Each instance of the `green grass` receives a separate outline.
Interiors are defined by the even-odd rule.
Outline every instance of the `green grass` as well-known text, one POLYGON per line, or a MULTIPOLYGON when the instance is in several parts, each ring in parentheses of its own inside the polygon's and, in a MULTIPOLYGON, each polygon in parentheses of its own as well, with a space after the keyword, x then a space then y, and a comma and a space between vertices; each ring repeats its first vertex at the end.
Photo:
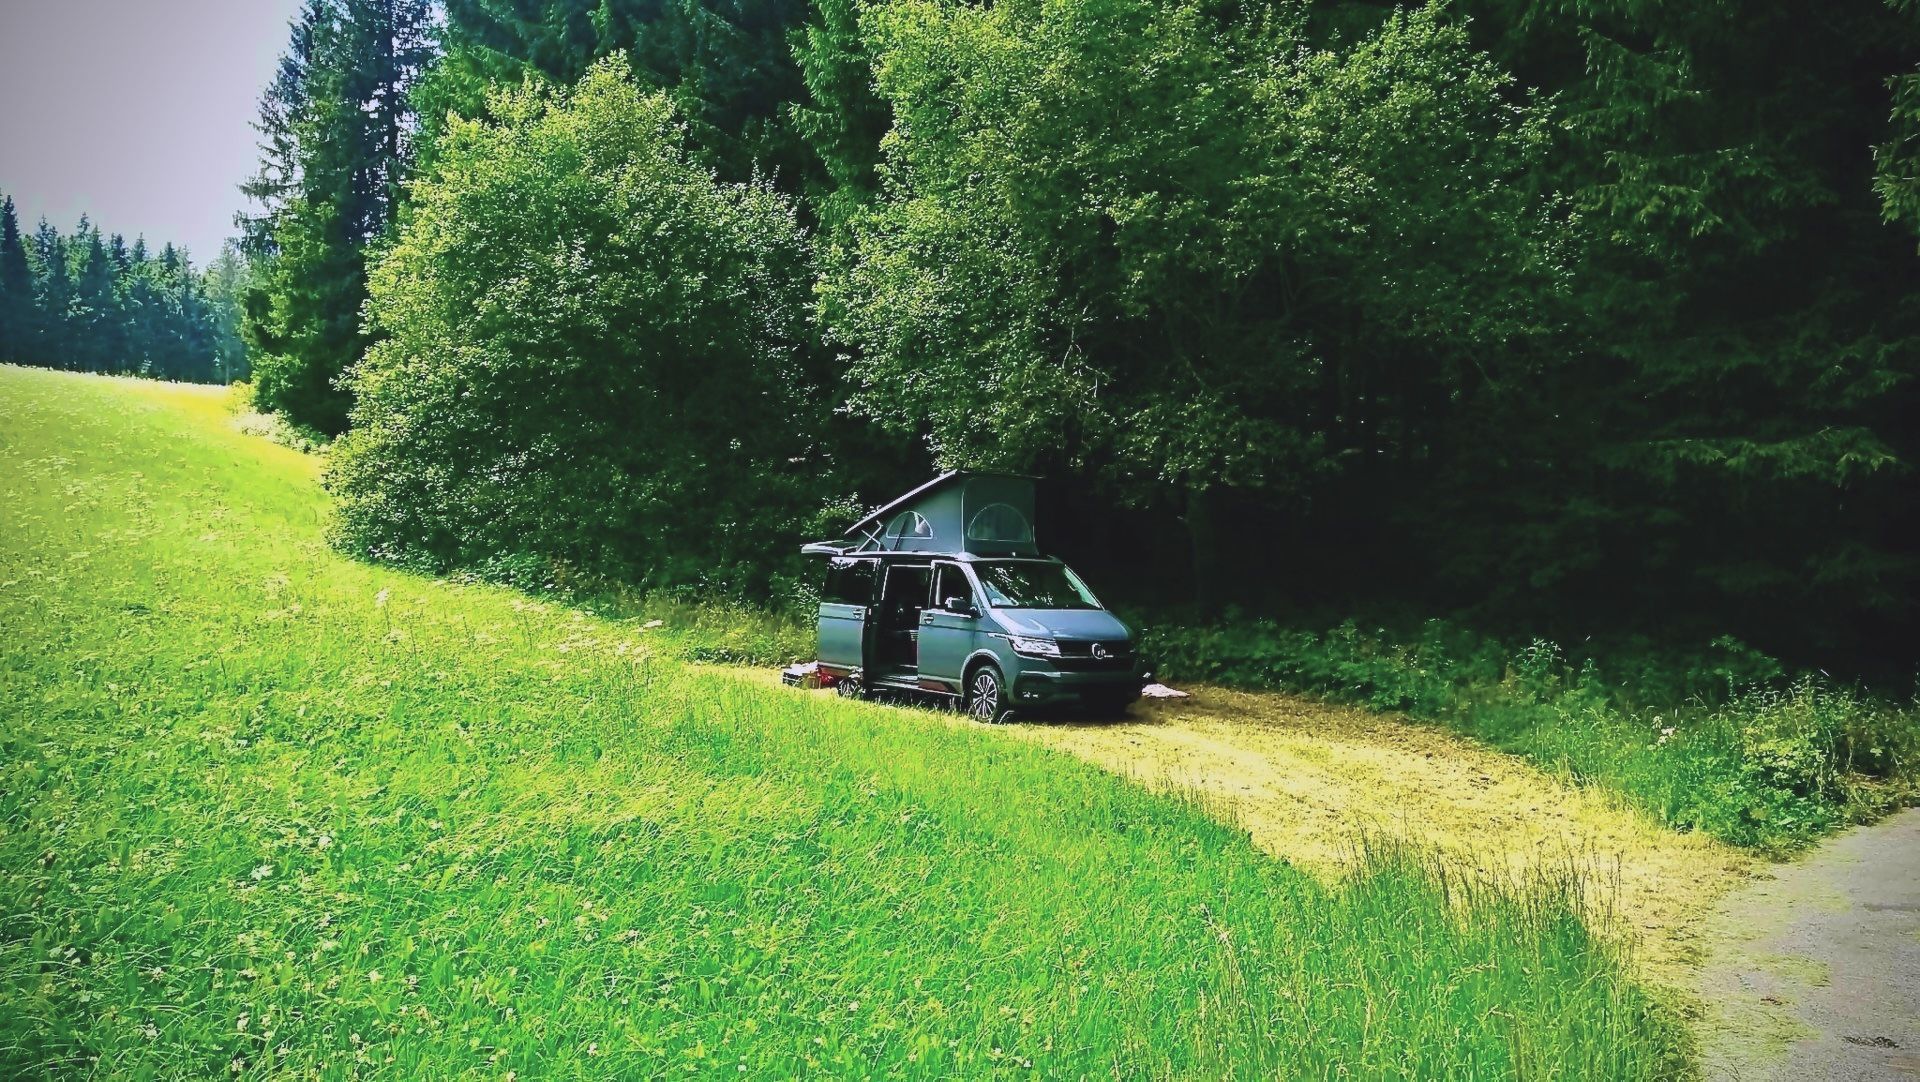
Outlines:
POLYGON ((1267 857, 1194 804, 1152 794, 1067 758, 929 716, 751 685, 680 661, 637 618, 607 620, 493 587, 436 582, 340 559, 322 544, 325 510, 311 459, 234 431, 215 397, 163 386, 0 367, 0 1076, 207 1077, 694 1076, 1635 1078, 1671 1075, 1684 1052, 1681 1034, 1572 915, 1564 880, 1504 894, 1390 853, 1346 887, 1329 888, 1267 857))
POLYGON ((1237 621, 1206 627, 1157 626, 1145 646, 1168 677, 1255 688, 1288 688, 1435 721, 1531 760, 1580 783, 1605 787, 1679 830, 1700 830, 1722 840, 1775 855, 1791 852, 1844 824, 1869 820, 1920 795, 1920 708, 1891 703, 1811 675, 1788 677, 1774 661, 1728 639, 1685 657, 1644 649, 1610 664, 1568 660, 1555 645, 1538 641, 1518 650, 1437 620, 1412 637, 1359 629, 1350 621, 1325 633, 1260 621, 1237 621))

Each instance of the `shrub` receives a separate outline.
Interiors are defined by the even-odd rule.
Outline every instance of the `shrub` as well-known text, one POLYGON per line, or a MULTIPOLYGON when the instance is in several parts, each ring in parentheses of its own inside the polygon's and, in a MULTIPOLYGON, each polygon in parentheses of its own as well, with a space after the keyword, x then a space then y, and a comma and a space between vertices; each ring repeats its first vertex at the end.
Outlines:
POLYGON ((571 91, 525 86, 495 91, 488 123, 454 120, 437 144, 432 172, 413 187, 413 211, 399 238, 371 271, 370 321, 381 338, 354 373, 354 426, 333 455, 328 482, 338 496, 337 543, 358 554, 423 568, 466 567, 525 585, 548 585, 557 574, 606 574, 651 587, 688 584, 723 593, 765 585, 803 516, 805 374, 800 369, 806 246, 790 203, 763 184, 722 184, 682 152, 680 127, 665 96, 638 90, 618 57, 600 63, 571 91))

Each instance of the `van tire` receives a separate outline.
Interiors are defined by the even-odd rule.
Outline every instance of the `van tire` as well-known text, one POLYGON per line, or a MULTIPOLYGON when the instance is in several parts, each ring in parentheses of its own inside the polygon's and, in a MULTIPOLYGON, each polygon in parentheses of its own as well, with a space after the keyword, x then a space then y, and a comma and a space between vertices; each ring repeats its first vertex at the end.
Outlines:
POLYGON ((859 700, 866 698, 866 688, 859 674, 851 673, 839 678, 835 684, 835 689, 840 698, 859 700))
POLYGON ((970 670, 967 676, 963 701, 964 709, 975 720, 985 724, 1004 724, 1012 717, 1012 710, 1009 704, 1009 690, 998 666, 990 662, 985 662, 970 670))

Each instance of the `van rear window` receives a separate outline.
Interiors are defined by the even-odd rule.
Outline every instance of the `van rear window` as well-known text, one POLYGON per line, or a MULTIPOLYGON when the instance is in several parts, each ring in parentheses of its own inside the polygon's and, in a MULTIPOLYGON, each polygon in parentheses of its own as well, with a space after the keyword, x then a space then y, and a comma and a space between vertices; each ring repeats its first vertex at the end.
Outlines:
POLYGON ((830 560, 822 598, 825 603, 865 606, 872 604, 874 579, 877 561, 865 559, 837 558, 830 560))

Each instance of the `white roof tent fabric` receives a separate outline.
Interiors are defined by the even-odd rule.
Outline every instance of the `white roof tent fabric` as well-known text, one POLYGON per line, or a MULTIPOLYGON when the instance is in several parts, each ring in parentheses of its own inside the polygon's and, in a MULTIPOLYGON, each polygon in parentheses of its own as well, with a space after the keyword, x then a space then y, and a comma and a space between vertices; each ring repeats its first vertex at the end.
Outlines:
POLYGON ((889 503, 851 526, 841 541, 817 542, 803 546, 802 552, 824 555, 894 552, 967 553, 982 556, 1035 556, 1040 554, 1033 528, 1035 497, 1035 479, 1021 475, 953 471, 944 474, 889 503))

